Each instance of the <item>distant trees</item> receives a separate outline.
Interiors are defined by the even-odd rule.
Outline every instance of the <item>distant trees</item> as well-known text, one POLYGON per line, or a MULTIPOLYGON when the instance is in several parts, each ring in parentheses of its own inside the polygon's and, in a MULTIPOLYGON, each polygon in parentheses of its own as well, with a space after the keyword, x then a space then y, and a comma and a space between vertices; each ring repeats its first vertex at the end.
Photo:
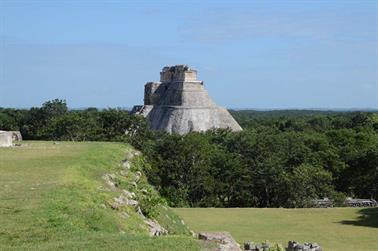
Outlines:
POLYGON ((312 199, 326 197, 341 201, 347 196, 378 199, 378 113, 359 112, 347 113, 317 112, 313 111, 281 111, 267 112, 245 111, 232 111, 233 115, 244 128, 242 132, 232 132, 228 130, 213 130, 203 133, 190 133, 186 135, 173 135, 148 130, 147 120, 140 116, 130 116, 128 111, 120 109, 103 109, 90 108, 83 110, 69 110, 65 101, 58 99, 46 102, 42 106, 29 109, 0 109, 0 130, 20 130, 25 139, 88 141, 113 141, 128 142, 143 152, 148 163, 145 171, 150 181, 172 206, 215 207, 303 207, 308 206, 312 199))
POLYGON ((4 109, 0 108, 0 129, 7 130, 20 130, 24 139, 45 140, 96 141, 115 141, 136 140, 132 138, 140 137, 139 133, 143 134, 147 129, 147 125, 144 119, 138 116, 130 116, 128 111, 120 109, 109 109, 99 110, 95 108, 90 108, 83 110, 68 110, 67 105, 65 100, 55 99, 44 103, 41 107, 34 107, 28 110, 12 109, 4 109))
POLYGON ((309 205, 312 199, 328 197, 340 202, 347 196, 377 199, 378 183, 378 141, 376 113, 341 113, 327 114, 306 115, 302 113, 293 115, 280 116, 276 113, 271 116, 265 115, 257 118, 244 115, 238 118, 240 123, 244 125, 244 132, 231 132, 227 130, 215 130, 204 133, 191 133, 185 136, 175 135, 155 134, 151 144, 141 148, 154 170, 147 172, 150 180, 173 206, 255 207, 304 207, 309 205))
POLYGON ((221 130, 217 130, 206 133, 191 133, 185 136, 173 135, 165 135, 157 139, 152 151, 146 152, 147 157, 154 170, 147 173, 152 183, 156 186, 163 196, 167 197, 173 206, 201 206, 244 207, 252 206, 263 207, 302 207, 308 205, 311 199, 326 196, 331 197, 335 192, 332 182, 332 174, 317 163, 312 163, 312 159, 308 158, 311 151, 299 137, 295 137, 292 133, 275 135, 270 135, 271 131, 263 132, 244 131, 239 133, 221 130))

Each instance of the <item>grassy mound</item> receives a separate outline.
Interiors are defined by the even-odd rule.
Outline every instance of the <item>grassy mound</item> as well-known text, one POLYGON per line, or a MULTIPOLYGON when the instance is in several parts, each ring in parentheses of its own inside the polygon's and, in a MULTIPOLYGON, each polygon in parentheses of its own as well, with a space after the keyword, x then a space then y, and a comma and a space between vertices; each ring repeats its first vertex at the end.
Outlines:
POLYGON ((141 170, 144 164, 143 159, 137 156, 131 163, 131 168, 126 174, 121 172, 120 162, 133 149, 125 144, 94 142, 77 143, 67 142, 24 142, 21 147, 7 148, 0 148, 0 250, 107 250, 111 249, 134 250, 199 250, 198 243, 188 235, 188 230, 178 217, 168 208, 164 206, 164 202, 146 180, 141 170), (172 234, 162 237, 149 237, 148 232, 148 227, 133 206, 123 206, 115 209, 111 206, 115 199, 124 188, 134 193, 141 206, 143 213, 158 220, 172 234), (117 181, 117 189, 110 189, 103 178, 105 174, 112 174, 117 181))

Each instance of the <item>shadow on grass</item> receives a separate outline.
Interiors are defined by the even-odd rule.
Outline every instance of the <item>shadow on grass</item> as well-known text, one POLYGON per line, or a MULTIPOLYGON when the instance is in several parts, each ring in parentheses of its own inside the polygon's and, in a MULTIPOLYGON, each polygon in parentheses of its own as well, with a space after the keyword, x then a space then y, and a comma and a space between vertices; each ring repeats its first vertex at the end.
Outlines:
POLYGON ((349 220, 341 221, 340 223, 348 225, 362 226, 378 228, 378 208, 365 208, 358 211, 358 212, 360 215, 357 220, 349 220))

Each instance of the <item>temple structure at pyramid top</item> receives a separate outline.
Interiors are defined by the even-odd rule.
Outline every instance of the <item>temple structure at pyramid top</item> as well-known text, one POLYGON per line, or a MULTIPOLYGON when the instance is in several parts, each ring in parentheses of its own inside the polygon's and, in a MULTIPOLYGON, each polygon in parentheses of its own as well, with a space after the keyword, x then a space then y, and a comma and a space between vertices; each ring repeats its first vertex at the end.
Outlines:
POLYGON ((228 128, 234 131, 243 130, 226 109, 217 106, 208 95, 208 93, 205 89, 202 81, 197 80, 197 71, 190 68, 186 65, 177 65, 164 67, 160 73, 160 82, 150 82, 146 83, 144 93, 144 105, 134 106, 132 113, 143 115, 149 120, 151 129, 156 130, 162 130, 171 133, 185 134, 192 131, 204 131, 215 128, 228 128))

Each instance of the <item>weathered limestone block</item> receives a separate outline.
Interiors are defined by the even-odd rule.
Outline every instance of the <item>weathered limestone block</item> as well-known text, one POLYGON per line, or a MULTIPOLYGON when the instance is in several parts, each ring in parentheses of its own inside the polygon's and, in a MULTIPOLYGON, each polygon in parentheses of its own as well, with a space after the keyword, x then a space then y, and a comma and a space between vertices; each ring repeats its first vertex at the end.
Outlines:
POLYGON ((12 133, 4 131, 0 131, 0 147, 9 147, 13 145, 13 142, 12 133))
POLYGON ((151 219, 147 219, 147 217, 144 221, 147 225, 149 229, 149 235, 152 236, 159 236, 168 234, 168 231, 161 226, 157 221, 151 219))
POLYGON ((277 251, 284 250, 282 246, 278 244, 272 245, 268 242, 259 243, 255 243, 251 241, 248 241, 244 243, 244 250, 257 251, 266 251, 273 250, 277 251))
POLYGON ((102 177, 102 178, 111 189, 112 190, 116 190, 117 186, 117 179, 115 174, 104 174, 102 177))
POLYGON ((22 141, 22 136, 20 132, 18 131, 4 131, 0 130, 0 147, 8 147, 13 146, 13 141, 22 141))
POLYGON ((300 244, 299 242, 295 241, 289 241, 287 251, 322 251, 322 248, 316 243, 308 243, 300 244))
POLYGON ((241 251, 241 249, 239 245, 228 232, 202 232, 198 234, 198 238, 201 240, 212 241, 218 243, 219 247, 217 250, 222 251, 241 251))
POLYGON ((209 96, 203 85, 202 81, 197 80, 197 71, 192 69, 185 65, 175 65, 177 66, 164 67, 160 74, 160 82, 150 82, 146 84, 145 91, 144 106, 135 106, 131 113, 143 115, 149 120, 151 129, 165 131, 171 133, 185 134, 194 131, 204 131, 215 128, 229 128, 234 131, 238 131, 243 130, 239 125, 225 108, 218 107, 209 96))
POLYGON ((139 202, 135 200, 131 199, 127 201, 127 205, 131 206, 136 207, 139 205, 139 202))

